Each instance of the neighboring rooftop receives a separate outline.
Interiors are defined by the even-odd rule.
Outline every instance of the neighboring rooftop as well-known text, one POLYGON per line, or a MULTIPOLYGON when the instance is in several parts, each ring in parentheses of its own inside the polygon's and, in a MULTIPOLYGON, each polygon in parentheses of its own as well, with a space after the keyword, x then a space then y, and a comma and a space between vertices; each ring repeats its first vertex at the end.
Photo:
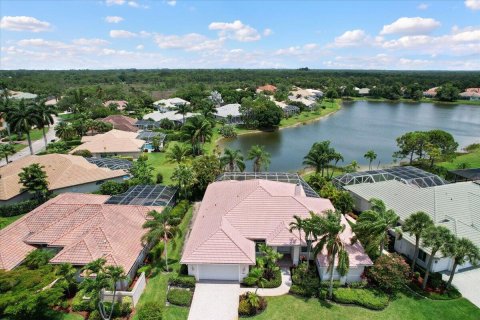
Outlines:
POLYGON ((33 155, 22 158, 8 164, 0 168, 0 200, 8 200, 22 193, 18 175, 22 169, 32 164, 37 163, 43 166, 48 178, 49 186, 49 190, 55 190, 73 186, 125 176, 125 171, 121 170, 112 170, 105 168, 101 168, 88 162, 85 158, 78 156, 59 154, 49 154, 41 156, 33 155))
POLYGON ((217 114, 216 114, 218 117, 227 118, 228 116, 237 117, 241 116, 240 110, 239 109, 241 105, 237 103, 233 103, 235 104, 227 104, 223 106, 217 108, 217 114))
POLYGON ((350 185, 380 182, 380 181, 397 180, 409 185, 417 186, 421 188, 447 184, 444 180, 435 174, 410 166, 398 166, 398 167, 350 173, 345 174, 334 178, 333 183, 338 187, 344 187, 350 185))
POLYGON ((149 129, 160 128, 160 122, 151 120, 137 120, 135 124, 135 126, 141 129, 149 129))
POLYGON ((145 142, 144 140, 137 139, 137 132, 128 132, 114 129, 103 134, 99 134, 92 136, 86 136, 82 137, 82 144, 73 149, 70 153, 72 153, 78 150, 88 150, 94 154, 111 153, 135 153, 140 151, 145 142))
POLYGON ((160 132, 146 131, 142 131, 138 134, 137 138, 145 141, 150 142, 152 141, 154 137, 159 137, 160 141, 162 144, 166 137, 166 134, 160 132))
POLYGON ((190 102, 187 101, 181 98, 179 98, 175 97, 175 98, 166 99, 162 99, 154 102, 153 104, 156 106, 162 106, 168 109, 171 109, 176 107, 180 105, 190 105, 190 102))
POLYGON ((121 266, 128 274, 144 247, 141 242, 142 236, 148 231, 142 227, 147 217, 147 213, 153 208, 144 206, 124 206, 103 204, 109 196, 87 194, 65 193, 55 197, 0 231, 0 269, 10 270, 19 265, 29 253, 39 246, 62 248, 49 262, 56 264, 63 263, 70 263, 76 266, 82 266, 102 257, 107 260, 107 264, 121 266))
POLYGON ((137 185, 132 187, 131 187, 124 193, 118 195, 112 196, 108 201, 107 199, 106 204, 131 205, 156 206, 160 206, 164 207, 169 205, 173 205, 177 188, 160 185, 137 185))
POLYGON ((455 176, 455 180, 464 180, 473 181, 480 180, 480 168, 470 168, 472 169, 467 169, 455 170, 449 171, 449 173, 455 176))
POLYGON ((263 86, 259 86, 256 90, 258 92, 266 91, 271 92, 275 92, 277 89, 277 87, 273 85, 269 84, 263 86))
POLYGON ((114 129, 131 132, 136 132, 139 130, 135 125, 137 121, 137 119, 121 115, 110 115, 105 118, 101 119, 99 119, 100 121, 112 124, 114 129))
POLYGON ((101 158, 91 157, 87 157, 86 160, 91 163, 101 168, 108 168, 114 170, 120 170, 118 169, 129 171, 133 164, 133 162, 125 159, 122 159, 110 157, 101 158))
POLYGON ((17 100, 24 99, 35 99, 39 96, 36 94, 25 92, 15 91, 9 90, 8 93, 10 94, 10 98, 13 99, 19 99, 17 100))
MULTIPOLYGON (((143 119, 148 120, 159 121, 163 119, 168 119, 172 121, 179 122, 183 122, 184 115, 180 114, 175 111, 172 111, 162 112, 157 111, 144 115, 143 119)), ((198 115, 198 113, 190 113, 190 112, 185 115, 185 119, 198 115)))
POLYGON ((117 110, 124 110, 126 107, 128 103, 127 101, 123 100, 108 100, 110 101, 105 101, 103 105, 106 107, 110 107, 110 105, 115 105, 117 106, 117 110))

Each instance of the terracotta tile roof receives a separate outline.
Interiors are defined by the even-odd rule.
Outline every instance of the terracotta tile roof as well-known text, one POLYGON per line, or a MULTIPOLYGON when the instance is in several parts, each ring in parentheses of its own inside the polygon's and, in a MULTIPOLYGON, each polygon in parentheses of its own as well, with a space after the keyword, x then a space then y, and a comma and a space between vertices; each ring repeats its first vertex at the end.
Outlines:
POLYGON ((69 153, 72 153, 78 150, 88 150, 94 153, 126 153, 130 152, 132 153, 139 152, 146 141, 136 138, 138 134, 134 132, 128 132, 114 129, 103 134, 99 134, 92 136, 84 136, 82 139, 83 144, 78 146, 69 153))
MULTIPOLYGON (((293 214, 305 218, 310 217, 310 211, 320 214, 326 210, 334 208, 328 199, 306 197, 302 188, 298 188, 295 184, 263 180, 251 180, 243 181, 227 180, 213 183, 208 187, 196 217, 182 257, 182 263, 199 264, 213 263, 218 264, 231 264, 235 263, 248 264, 255 264, 254 239, 265 240, 267 245, 280 246, 299 245, 298 232, 289 233, 289 223, 293 221, 293 214)), ((302 234, 302 245, 305 245, 305 235, 302 234)))
MULTIPOLYGON (((146 231, 142 226, 151 207, 139 206, 104 205, 109 196, 71 193, 64 193, 49 201, 0 231, 0 269, 10 270, 22 262, 26 255, 38 245, 46 245, 52 247, 62 247, 61 251, 49 262, 54 263, 70 263, 76 265, 84 265, 98 258, 107 258, 107 263, 122 266, 126 272, 130 270, 143 248, 141 240, 146 231)), ((156 211, 163 208, 156 207, 156 211)))
POLYGON ((107 117, 99 120, 103 122, 110 123, 113 125, 113 128, 118 130, 132 132, 137 132, 139 129, 134 125, 137 121, 136 119, 129 117, 121 115, 111 115, 107 117))
POLYGON ((275 92, 277 89, 277 87, 273 85, 269 84, 266 85, 257 87, 257 91, 264 91, 275 92))
POLYGON ((123 100, 111 100, 104 102, 103 106, 108 107, 112 104, 114 104, 118 105, 117 110, 124 110, 126 107, 128 103, 127 101, 123 100))
POLYGON ((48 178, 49 186, 49 190, 54 190, 77 185, 124 176, 126 171, 120 170, 111 170, 107 168, 100 168, 95 165, 90 163, 82 157, 70 155, 56 154, 48 154, 40 156, 35 155, 29 156, 19 159, 0 168, 0 200, 8 200, 20 194, 22 186, 19 183, 19 174, 22 169, 32 164, 37 163, 43 166, 48 178))

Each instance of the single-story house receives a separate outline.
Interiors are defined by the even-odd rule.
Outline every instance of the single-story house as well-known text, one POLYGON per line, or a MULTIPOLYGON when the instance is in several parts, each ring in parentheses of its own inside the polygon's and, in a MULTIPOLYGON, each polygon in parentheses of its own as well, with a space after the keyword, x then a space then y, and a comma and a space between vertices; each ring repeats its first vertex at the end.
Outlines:
MULTIPOLYGON (((36 94, 26 92, 22 92, 18 91, 8 90, 9 97, 12 99, 21 100, 21 99, 30 100, 36 99, 39 96, 36 94)), ((0 90, 0 93, 4 91, 2 90, 0 90)))
POLYGON ((45 105, 50 106, 56 105, 58 102, 59 101, 55 98, 54 98, 47 100, 45 103, 45 105))
POLYGON ((480 88, 468 88, 463 92, 458 95, 463 99, 475 101, 480 100, 480 88))
POLYGON ((128 102, 124 100, 108 100, 110 101, 106 101, 102 104, 106 107, 110 107, 112 105, 116 105, 118 111, 119 110, 125 110, 126 106, 127 106, 128 102))
POLYGON ((241 105, 237 103, 233 103, 235 104, 227 104, 223 106, 216 108, 217 112, 215 115, 216 119, 220 120, 224 120, 228 123, 233 124, 237 124, 242 123, 240 108, 241 105))
POLYGON ((144 260, 149 247, 142 244, 142 236, 148 231, 142 227, 148 217, 147 214, 151 209, 162 210, 157 207, 130 205, 119 205, 105 204, 109 196, 89 194, 69 193, 64 193, 48 201, 0 231, 0 269, 11 270, 22 263, 27 255, 37 248, 50 248, 56 251, 56 255, 49 262, 53 264, 69 263, 77 267, 82 267, 95 260, 101 258, 106 259, 108 265, 121 266, 130 279, 134 278, 137 269, 144 260))
POLYGON ((131 132, 136 132, 139 130, 138 129, 135 125, 137 121, 137 119, 136 119, 122 115, 110 115, 105 118, 99 119, 98 120, 103 122, 112 124, 114 129, 131 132))
POLYGON ((296 98, 297 99, 303 98, 309 100, 316 101, 316 99, 323 97, 323 93, 321 90, 311 89, 303 89, 298 87, 294 87, 292 91, 289 94, 288 98, 294 102, 296 98))
POLYGON ((370 92, 370 89, 368 88, 355 88, 355 92, 356 90, 357 92, 360 96, 368 96, 370 92))
MULTIPOLYGON (((320 214, 334 207, 328 199, 307 196, 301 184, 255 179, 242 181, 230 180, 218 181, 209 185, 196 215, 180 262, 188 265, 188 273, 198 280, 219 280, 240 281, 248 275, 250 267, 255 265, 259 244, 266 244, 284 255, 284 259, 289 259, 292 264, 298 264, 301 256, 306 256, 308 251, 304 233, 300 239, 298 232, 289 232, 289 225, 295 215, 305 218, 310 217, 310 211, 320 214)), ((351 282, 359 280, 365 266, 373 265, 359 243, 351 246, 350 239, 352 235, 350 227, 346 220, 342 218, 346 228, 343 237, 349 252, 351 265, 349 274, 341 280, 351 282)), ((321 254, 313 258, 318 266, 321 278, 325 273, 328 265, 321 254)))
MULTIPOLYGON (((394 210, 399 217, 402 224, 411 214, 420 211, 427 213, 437 225, 442 225, 449 229, 458 237, 464 237, 469 239, 480 248, 480 184, 473 182, 461 182, 421 188, 394 180, 380 182, 351 185, 343 187, 353 196, 355 203, 355 208, 359 211, 369 210, 370 206, 369 200, 373 198, 382 200, 388 209, 394 210)), ((412 259, 414 252, 414 238, 404 233, 402 237, 398 237, 392 230, 391 233, 395 238, 394 249, 412 259)), ((451 270, 453 263, 451 258, 443 257, 439 252, 435 257, 432 267, 433 272, 451 270)), ((416 263, 425 268, 431 251, 427 248, 422 247, 416 263)), ((470 263, 458 266, 458 270, 470 267, 470 263)))
POLYGON ((172 121, 178 124, 182 124, 183 122, 184 117, 185 119, 185 120, 191 117, 198 115, 198 113, 191 113, 189 112, 184 116, 181 114, 177 113, 177 111, 172 111, 162 112, 157 111, 144 115, 143 119, 148 120, 152 120, 156 122, 158 122, 162 120, 163 119, 167 119, 172 121))
POLYGON ((185 105, 189 106, 190 104, 191 103, 183 99, 175 97, 175 98, 166 99, 162 99, 154 102, 153 105, 158 108, 159 107, 161 107, 169 110, 174 109, 179 106, 181 105, 185 105))
POLYGON ((86 136, 82 137, 82 144, 73 149, 70 153, 80 150, 89 150, 94 157, 123 156, 133 157, 134 159, 138 158, 143 150, 145 140, 137 139, 138 133, 134 132, 128 132, 114 129, 105 133, 92 136, 86 136))
POLYGON ((0 204, 8 204, 32 198, 30 193, 21 191, 22 186, 19 182, 19 174, 23 168, 36 163, 41 165, 46 173, 50 190, 56 193, 73 192, 93 192, 98 190, 99 186, 106 181, 114 181, 121 182, 127 174, 124 170, 111 170, 107 168, 101 168, 88 162, 85 158, 78 156, 59 154, 49 154, 41 156, 33 155, 22 158, 8 164, 0 168, 0 204))
POLYGON ((276 92, 277 88, 276 86, 269 84, 266 85, 257 87, 256 91, 257 93, 264 92, 272 92, 272 93, 276 92))
POLYGON ((428 98, 432 98, 436 96, 437 92, 437 90, 440 88, 438 87, 434 87, 429 89, 428 90, 423 92, 423 96, 428 98))
POLYGON ((292 105, 288 105, 287 103, 283 102, 274 101, 274 102, 277 106, 283 110, 285 116, 288 117, 300 112, 300 108, 296 106, 292 105))

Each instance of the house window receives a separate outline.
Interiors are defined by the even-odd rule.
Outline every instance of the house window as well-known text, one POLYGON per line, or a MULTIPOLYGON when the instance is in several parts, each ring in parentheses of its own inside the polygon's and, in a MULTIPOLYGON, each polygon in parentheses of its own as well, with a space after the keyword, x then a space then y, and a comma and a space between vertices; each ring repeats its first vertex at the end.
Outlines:
POLYGON ((308 247, 306 246, 302 246, 301 249, 302 254, 303 253, 307 253, 308 251, 308 247))
POLYGON ((423 250, 419 250, 418 259, 424 262, 426 261, 426 257, 427 255, 423 250))

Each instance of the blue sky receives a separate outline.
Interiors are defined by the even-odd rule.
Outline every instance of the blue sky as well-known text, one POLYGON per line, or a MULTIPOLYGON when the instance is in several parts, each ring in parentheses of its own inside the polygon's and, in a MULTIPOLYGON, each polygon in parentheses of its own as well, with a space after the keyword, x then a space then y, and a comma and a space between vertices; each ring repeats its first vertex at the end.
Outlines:
POLYGON ((0 27, 1 69, 85 69, 136 68, 296 68, 305 66, 323 69, 411 69, 480 70, 480 0, 452 1, 178 1, 156 1, 140 0, 42 1, 2 0, 0 4, 1 20, 0 27))

